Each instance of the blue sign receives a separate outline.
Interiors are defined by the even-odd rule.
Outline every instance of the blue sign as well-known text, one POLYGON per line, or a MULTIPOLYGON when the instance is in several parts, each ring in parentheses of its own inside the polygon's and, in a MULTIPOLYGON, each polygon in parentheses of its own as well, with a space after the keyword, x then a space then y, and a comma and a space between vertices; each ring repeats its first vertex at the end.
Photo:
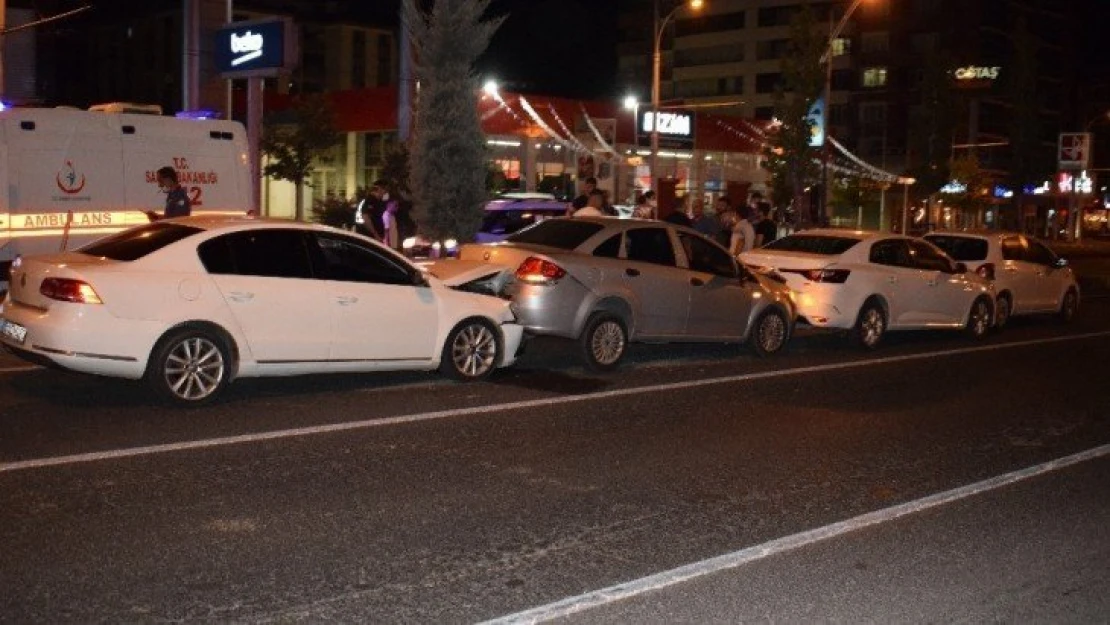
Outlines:
POLYGON ((810 122, 811 135, 809 145, 811 147, 824 147, 826 137, 825 120, 825 102, 822 96, 815 101, 811 107, 807 117, 810 122))
POLYGON ((217 32, 214 58, 217 70, 225 77, 244 76, 271 76, 291 68, 291 53, 293 46, 290 23, 287 19, 280 19, 257 20, 230 24, 217 32))

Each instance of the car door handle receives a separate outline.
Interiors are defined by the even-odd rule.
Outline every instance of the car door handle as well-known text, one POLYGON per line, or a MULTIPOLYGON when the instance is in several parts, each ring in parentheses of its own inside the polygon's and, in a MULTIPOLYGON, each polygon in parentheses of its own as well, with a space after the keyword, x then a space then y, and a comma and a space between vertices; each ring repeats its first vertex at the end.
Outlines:
POLYGON ((700 278, 696 277, 692 277, 690 280, 690 284, 695 287, 700 287, 705 285, 705 281, 700 278))
POLYGON ((354 304, 358 302, 358 298, 353 296, 337 296, 336 301, 339 305, 344 306, 348 306, 354 304))
POLYGON ((639 276, 641 272, 637 269, 633 268, 625 268, 625 274, 630 277, 635 277, 639 276))
POLYGON ((254 298, 254 294, 249 292, 230 292, 228 295, 228 299, 232 300, 232 301, 241 303, 250 301, 254 298))
POLYGON ((891 284, 896 284, 898 280, 897 281, 897 277, 893 276, 888 276, 888 282, 891 284))

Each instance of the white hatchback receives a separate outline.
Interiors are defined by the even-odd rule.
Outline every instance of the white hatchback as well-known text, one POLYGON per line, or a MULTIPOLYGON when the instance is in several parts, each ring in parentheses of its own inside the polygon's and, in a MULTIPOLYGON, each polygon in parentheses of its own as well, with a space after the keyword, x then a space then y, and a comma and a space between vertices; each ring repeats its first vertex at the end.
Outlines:
POLYGON ((876 347, 887 330, 933 329, 964 329, 975 338, 985 336, 993 323, 994 292, 991 283, 950 258, 942 251, 926 241, 898 235, 871 232, 819 229, 795 233, 741 255, 741 260, 754 270, 784 282, 791 290, 800 320, 816 327, 851 330, 854 338, 865 348, 876 347))
POLYGON ((1080 290, 1074 274, 1065 261, 1045 245, 1020 233, 1006 232, 993 232, 939 231, 925 235, 925 239, 944 250, 952 257, 980 275, 994 281, 996 293, 996 327, 1003 327, 1012 315, 1055 314, 1063 321, 1070 322, 1078 311, 1080 300, 1080 290))
POLYGON ((0 313, 0 344, 29 361, 81 372, 144 380, 165 398, 185 406, 206 403, 236 377, 279 376, 315 373, 437 369, 462 380, 480 379, 513 362, 523 334, 505 300, 449 288, 471 278, 462 272, 447 283, 429 275, 398 254, 365 237, 318 225, 254 219, 195 217, 162 221, 124 231, 72 252, 22 259, 12 270, 11 289, 0 313))

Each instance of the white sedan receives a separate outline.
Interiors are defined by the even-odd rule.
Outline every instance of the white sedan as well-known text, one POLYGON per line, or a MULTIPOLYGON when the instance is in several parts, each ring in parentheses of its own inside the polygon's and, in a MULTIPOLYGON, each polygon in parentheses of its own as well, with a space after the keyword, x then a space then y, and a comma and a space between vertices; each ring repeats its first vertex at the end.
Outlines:
POLYGON ((819 229, 796 233, 742 254, 741 260, 754 270, 782 281, 791 289, 800 320, 816 327, 851 330, 854 338, 865 348, 875 348, 887 330, 930 329, 964 329, 975 338, 983 337, 992 326, 995 296, 991 282, 953 260, 937 247, 920 239, 872 232, 819 229))
POLYGON ((10 291, 0 313, 0 344, 28 361, 94 374, 144 380, 161 395, 178 404, 199 405, 211 400, 234 378, 386 370, 439 370, 459 380, 486 378, 496 368, 512 364, 523 337, 506 300, 453 289, 473 278, 464 271, 446 282, 426 273, 398 254, 365 237, 317 225, 256 219, 194 217, 156 222, 110 236, 74 252, 22 259, 13 267, 10 291))

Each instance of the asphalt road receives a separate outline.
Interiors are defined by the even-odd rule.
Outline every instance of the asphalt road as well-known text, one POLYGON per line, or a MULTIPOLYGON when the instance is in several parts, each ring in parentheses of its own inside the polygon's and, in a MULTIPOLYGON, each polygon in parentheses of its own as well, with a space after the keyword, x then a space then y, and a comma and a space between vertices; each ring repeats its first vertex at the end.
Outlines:
POLYGON ((575 622, 736 622, 744 620, 951 621, 1086 621, 1107 619, 1108 574, 1110 401, 1106 356, 1110 351, 1110 301, 1091 301, 1072 325, 1024 319, 979 344, 948 332, 895 335, 875 354, 856 351, 832 334, 803 334, 778 358, 761 360, 734 346, 637 346, 627 367, 609 377, 586 374, 565 342, 536 340, 518 366, 485 383, 463 386, 422 374, 239 381, 220 405, 194 412, 161 408, 137 385, 0 363, 0 621, 17 623, 206 621, 463 623, 495 619, 585 596, 589 608, 540 613, 575 622), (698 573, 683 581, 667 576, 678 570, 698 573))

